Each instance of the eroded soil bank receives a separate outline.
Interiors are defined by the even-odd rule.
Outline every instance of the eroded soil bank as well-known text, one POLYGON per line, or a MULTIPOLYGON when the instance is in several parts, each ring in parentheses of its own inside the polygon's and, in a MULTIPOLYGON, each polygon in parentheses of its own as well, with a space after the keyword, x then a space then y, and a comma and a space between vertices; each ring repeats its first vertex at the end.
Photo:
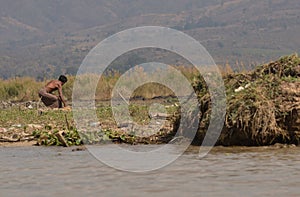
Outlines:
MULTIPOLYGON (((227 100, 227 104, 225 122, 222 132, 217 142, 217 145, 237 145, 250 146, 271 145, 276 143, 291 144, 299 145, 300 135, 300 58, 295 54, 290 56, 284 57, 276 61, 260 66, 253 71, 245 73, 231 74, 226 76, 224 80, 226 88, 227 100)), ((201 143, 205 135, 208 124, 211 104, 209 95, 206 88, 197 91, 202 105, 201 111, 200 126, 197 135, 194 141, 197 145, 201 143)), ((198 83, 204 83, 200 78, 198 83)))

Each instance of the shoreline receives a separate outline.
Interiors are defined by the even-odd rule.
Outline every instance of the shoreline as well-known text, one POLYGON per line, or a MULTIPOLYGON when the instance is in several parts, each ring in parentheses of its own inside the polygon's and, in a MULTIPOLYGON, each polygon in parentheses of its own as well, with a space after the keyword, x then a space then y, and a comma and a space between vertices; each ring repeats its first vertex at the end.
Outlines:
MULTIPOLYGON (((86 116, 82 116, 80 120, 84 126, 79 134, 75 126, 72 111, 46 109, 38 103, 24 103, 8 108, 6 104, 0 112, 0 140, 12 143, 0 143, 6 146, 15 146, 29 145, 33 143, 23 143, 19 141, 36 141, 38 145, 69 146, 75 145, 104 143, 109 140, 115 143, 140 144, 164 144, 172 141, 178 130, 182 137, 189 136, 190 129, 197 128, 197 132, 192 144, 200 146, 205 138, 211 118, 212 106, 209 90, 203 78, 199 76, 192 82, 200 104, 200 110, 190 111, 184 115, 180 113, 180 107, 178 99, 163 99, 158 103, 165 107, 166 113, 150 113, 151 105, 157 103, 157 100, 142 100, 130 103, 130 106, 124 105, 115 106, 115 110, 122 111, 126 107, 133 120, 125 120, 117 124, 114 117, 112 106, 102 102, 98 104, 96 108, 97 120, 91 122, 86 116), (183 132, 180 126, 182 115, 189 121, 187 130, 183 132), (158 131, 156 125, 162 125, 158 131), (151 121, 156 124, 148 126, 151 121)), ((225 120, 223 127, 215 145, 228 146, 271 146, 278 143, 300 145, 300 58, 295 54, 260 66, 254 70, 246 73, 234 73, 224 76, 225 91, 227 98, 225 120)))
MULTIPOLYGON (((300 147, 298 144, 298 146, 294 144, 287 144, 275 143, 277 144, 262 146, 230 146, 216 145, 213 147, 214 149, 225 148, 234 148, 241 149, 245 148, 249 149, 254 148, 267 148, 265 149, 272 148, 278 149, 287 148, 298 148, 300 147)), ((34 141, 13 142, 0 142, 0 148, 5 148, 10 147, 8 148, 17 147, 56 147, 54 146, 49 146, 39 145, 38 146, 37 141, 33 140, 34 141)), ((79 146, 69 146, 67 147, 59 146, 66 149, 71 148, 73 152, 74 151, 81 151, 86 150, 86 146, 87 145, 83 144, 79 146)), ((141 145, 148 146, 150 145, 151 146, 155 145, 160 146, 163 144, 132 144, 122 143, 124 144, 134 146, 141 145)), ((196 147, 200 148, 202 146, 191 144, 187 150, 191 149, 189 148, 192 147, 196 147)), ((106 144, 101 144, 104 145, 108 145, 106 144)))
POLYGON ((26 142, 0 142, 0 147, 29 147, 34 146, 36 145, 36 141, 28 141, 26 142))

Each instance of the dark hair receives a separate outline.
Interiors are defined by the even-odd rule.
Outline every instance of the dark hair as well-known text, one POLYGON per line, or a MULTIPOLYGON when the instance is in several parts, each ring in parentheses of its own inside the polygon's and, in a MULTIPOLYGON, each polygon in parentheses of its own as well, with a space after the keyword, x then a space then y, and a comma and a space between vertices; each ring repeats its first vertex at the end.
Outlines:
POLYGON ((68 81, 66 76, 64 75, 60 75, 59 77, 59 81, 62 81, 60 82, 66 83, 68 81))

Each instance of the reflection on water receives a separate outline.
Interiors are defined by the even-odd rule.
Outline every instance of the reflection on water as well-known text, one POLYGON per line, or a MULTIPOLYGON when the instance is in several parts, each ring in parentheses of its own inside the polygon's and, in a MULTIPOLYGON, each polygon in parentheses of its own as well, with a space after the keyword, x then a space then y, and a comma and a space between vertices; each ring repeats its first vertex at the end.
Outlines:
POLYGON ((240 148, 236 147, 230 148, 218 147, 213 149, 209 155, 203 159, 198 158, 199 147, 192 147, 174 163, 162 169, 148 173, 131 173, 114 170, 97 161, 88 151, 72 152, 72 149, 66 148, 26 147, 0 147, 1 162, 0 171, 0 196, 115 196, 168 196, 172 197, 177 196, 300 196, 300 147, 279 149, 274 147, 248 148, 240 148))

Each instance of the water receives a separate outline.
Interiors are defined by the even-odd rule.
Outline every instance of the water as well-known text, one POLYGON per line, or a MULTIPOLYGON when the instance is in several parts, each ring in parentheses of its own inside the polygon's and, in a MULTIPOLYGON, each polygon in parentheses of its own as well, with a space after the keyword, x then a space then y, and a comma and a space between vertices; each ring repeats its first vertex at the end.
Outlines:
POLYGON ((148 173, 132 173, 115 170, 99 162, 87 151, 79 151, 73 152, 72 148, 44 147, 0 147, 1 160, 0 173, 0 196, 79 196, 99 196, 103 197, 112 196, 143 196, 147 197, 158 196, 172 197, 177 196, 294 196, 300 196, 300 147, 279 149, 273 147, 249 148, 234 147, 230 148, 218 147, 213 149, 205 159, 197 158, 198 148, 192 147, 174 163, 162 169, 148 173))

